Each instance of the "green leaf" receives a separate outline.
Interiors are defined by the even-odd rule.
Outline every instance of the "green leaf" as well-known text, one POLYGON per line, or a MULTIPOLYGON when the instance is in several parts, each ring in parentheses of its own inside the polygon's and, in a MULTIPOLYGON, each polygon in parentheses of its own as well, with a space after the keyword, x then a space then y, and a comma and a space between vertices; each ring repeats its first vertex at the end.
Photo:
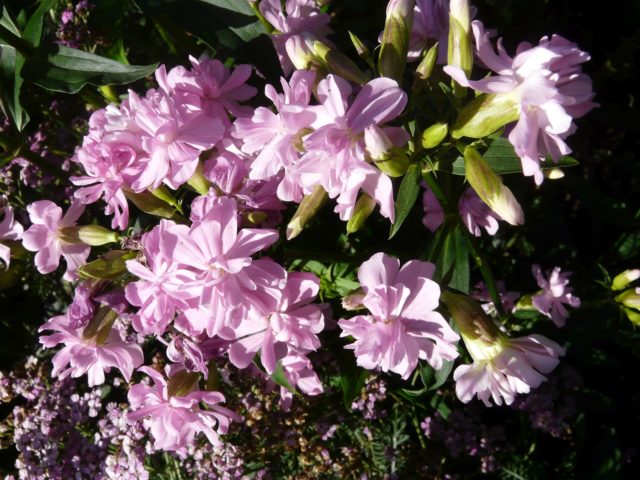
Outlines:
POLYGON ((151 74, 156 68, 157 64, 144 66, 126 65, 110 59, 79 50, 62 46, 56 46, 51 50, 42 50, 26 61, 23 70, 23 75, 25 79, 47 90, 66 93, 76 93, 88 83, 99 86, 105 85, 130 83, 151 74))
POLYGON ((41 0, 40 5, 28 21, 21 37, 31 43, 34 47, 38 47, 40 44, 42 36, 44 15, 52 8, 56 0, 41 0))
MULTIPOLYGON (((514 148, 507 138, 499 137, 494 140, 486 151, 483 156, 489 166, 497 175, 501 175, 515 173, 522 173, 521 160, 515 152, 514 148)), ((556 163, 552 160, 548 159, 541 163, 541 169, 564 168, 580 165, 578 161, 571 157, 565 156, 556 163)), ((465 175, 465 166, 463 157, 459 156, 452 164, 448 165, 444 164, 436 166, 436 170, 452 172, 455 175, 465 175)))
POLYGON ((249 16, 254 16, 254 13, 247 1, 241 0, 200 0, 201 2, 209 4, 217 7, 235 12, 241 14, 249 16))
POLYGON ((422 176, 419 164, 412 164, 408 169, 404 176, 398 191, 395 204, 395 220, 391 228, 389 239, 393 238, 400 228, 413 206, 418 196, 420 188, 420 183, 422 176))
POLYGON ((276 383, 281 386, 288 389, 291 392, 295 394, 296 392, 295 388, 291 385, 285 374, 284 370, 280 361, 277 361, 276 367, 274 371, 271 375, 271 379, 276 383))
POLYGON ((442 284, 447 285, 459 291, 467 293, 469 289, 470 274, 469 269, 469 255, 467 243, 463 232, 460 225, 455 225, 453 228, 447 231, 440 253, 436 261, 436 273, 440 279, 442 284))
POLYGON ((258 21, 239 27, 229 27, 229 29, 245 42, 249 42, 263 34, 267 34, 265 27, 260 21, 258 21))
MULTIPOLYGON (((13 47, 0 40, 0 106, 6 117, 12 120, 18 131, 21 131, 28 122, 29 118, 27 112, 22 109, 20 98, 21 87, 23 82, 21 72, 24 62, 24 56, 13 47)), ((20 37, 21 33, 7 10, 3 7, 3 14, 0 20, 0 24, 13 34, 20 37)))
POLYGON ((119 278, 127 272, 126 265, 126 261, 136 258, 136 253, 122 250, 114 250, 108 252, 100 258, 84 265, 78 268, 78 274, 80 278, 85 279, 110 280, 114 280, 119 278))

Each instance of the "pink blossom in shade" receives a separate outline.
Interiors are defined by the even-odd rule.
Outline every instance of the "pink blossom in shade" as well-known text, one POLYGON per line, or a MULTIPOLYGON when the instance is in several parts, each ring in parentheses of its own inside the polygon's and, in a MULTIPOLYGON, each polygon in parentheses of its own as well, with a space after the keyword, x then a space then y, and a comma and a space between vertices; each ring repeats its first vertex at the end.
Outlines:
POLYGON ((464 192, 460 198, 458 204, 458 209, 463 222, 471 234, 477 237, 481 236, 481 227, 490 235, 495 235, 499 227, 498 221, 500 218, 496 213, 492 211, 488 205, 482 201, 475 191, 469 187, 464 192))
POLYGON ((131 305, 139 307, 137 314, 134 318, 132 324, 137 332, 147 335, 153 334, 162 336, 173 319, 177 311, 189 307, 180 289, 186 278, 195 279, 195 274, 183 273, 181 279, 176 278, 175 273, 179 267, 172 258, 173 250, 177 244, 179 234, 184 234, 188 231, 188 227, 184 225, 178 225, 171 221, 161 220, 158 226, 149 232, 144 234, 141 240, 145 260, 145 264, 135 260, 127 260, 126 265, 129 272, 140 279, 130 283, 125 288, 126 298, 131 305))
POLYGON ((542 38, 537 46, 533 47, 527 43, 522 43, 518 46, 515 57, 509 57, 499 41, 495 52, 481 22, 473 21, 472 26, 476 42, 477 55, 484 65, 497 74, 477 81, 469 80, 461 69, 448 65, 443 69, 460 84, 484 93, 508 94, 514 97, 519 104, 520 118, 509 134, 509 138, 522 162, 523 172, 526 176, 533 176, 536 183, 540 184, 544 179, 539 163, 549 155, 556 163, 562 156, 572 152, 564 140, 576 130, 573 120, 584 115, 597 105, 592 100, 594 96, 591 79, 581 71, 581 64, 589 60, 589 54, 578 49, 577 45, 557 35, 542 38))
POLYGON ((444 221, 444 212, 433 191, 425 187, 422 199, 425 216, 423 217, 422 222, 431 232, 435 232, 440 227, 444 221))
POLYGON ((530 393, 531 388, 537 388, 546 378, 543 374, 551 372, 559 362, 559 356, 564 355, 564 350, 556 343, 541 335, 533 335, 516 338, 509 338, 504 335, 492 343, 485 342, 482 338, 470 339, 463 335, 465 344, 475 363, 458 366, 454 372, 454 379, 456 383, 456 394, 462 402, 467 403, 476 395, 487 406, 491 406, 491 398, 496 405, 511 404, 518 393, 530 393))
POLYGON ((132 184, 132 188, 137 191, 149 187, 158 188, 163 182, 175 190, 195 173, 201 153, 213 147, 221 138, 224 132, 224 127, 221 119, 209 117, 201 110, 196 110, 180 102, 161 91, 149 90, 144 98, 138 97, 133 91, 129 92, 129 99, 132 109, 135 113, 135 121, 141 132, 142 147, 146 153, 148 158, 141 173, 132 184))
POLYGON ((546 279, 539 265, 535 264, 531 266, 533 274, 542 291, 532 297, 533 306, 541 313, 549 318, 559 327, 563 327, 569 315, 565 305, 575 308, 579 308, 581 304, 580 299, 572 294, 573 288, 568 286, 571 272, 561 272, 560 268, 556 267, 552 270, 546 272, 546 279))
POLYGON ((64 315, 51 318, 47 323, 40 327, 39 331, 51 330, 57 333, 40 337, 40 343, 47 348, 52 348, 60 344, 64 345, 62 349, 54 355, 52 362, 54 366, 52 373, 54 377, 64 378, 70 375, 75 378, 87 374, 89 387, 105 383, 105 373, 109 373, 112 367, 119 370, 128 382, 134 370, 143 363, 143 352, 139 345, 124 341, 118 329, 113 327, 104 343, 97 344, 95 338, 84 340, 83 335, 83 329, 76 329, 71 326, 68 316, 64 315))
MULTIPOLYGON (((281 81, 284 94, 277 94, 275 88, 269 84, 265 89, 265 94, 272 101, 276 108, 276 112, 264 107, 258 107, 251 118, 242 118, 235 121, 233 135, 242 141, 242 151, 249 154, 257 154, 251 164, 249 176, 254 180, 267 180, 284 170, 285 177, 290 176, 291 167, 299 162, 300 155, 301 138, 316 120, 315 107, 309 107, 316 72, 302 70, 298 70, 293 73, 288 84, 284 78, 281 81)), ((299 195, 285 195, 284 200, 300 200, 302 196, 301 191, 299 195)), ((295 180, 288 178, 282 183, 295 183, 295 180)))
POLYGON ((65 280, 75 280, 75 272, 79 266, 84 264, 90 252, 90 246, 83 244, 69 243, 61 239, 61 228, 76 226, 76 222, 86 208, 77 201, 72 204, 64 215, 62 209, 49 200, 35 201, 26 207, 33 225, 24 232, 22 240, 25 249, 37 253, 35 257, 35 263, 39 272, 43 274, 51 273, 58 267, 61 255, 65 258, 67 269, 64 275, 65 280))
POLYGON ((252 67, 248 65, 238 65, 232 70, 228 68, 219 60, 206 57, 199 59, 189 56, 192 66, 190 70, 180 66, 173 68, 168 73, 163 65, 156 72, 156 79, 162 90, 170 96, 177 96, 182 103, 189 104, 203 109, 210 118, 221 120, 226 132, 230 129, 229 114, 238 117, 250 116, 253 111, 251 107, 239 105, 254 96, 258 90, 246 83, 252 72, 252 67))
POLYGON ((440 288, 431 278, 436 268, 432 263, 415 260, 408 261, 401 269, 399 260, 382 253, 377 253, 361 265, 357 275, 365 293, 362 303, 372 315, 360 315, 347 320, 342 319, 337 323, 343 330, 341 336, 352 336, 356 341, 346 347, 355 351, 358 365, 368 369, 379 367, 385 372, 390 371, 397 373, 405 379, 415 370, 419 358, 425 360, 436 369, 441 369, 444 360, 452 360, 458 356, 456 345, 459 337, 435 309, 439 306, 440 288))
POLYGON ((429 47, 436 42, 438 42, 438 56, 437 61, 441 64, 446 63, 447 55, 449 27, 449 0, 416 0, 415 4, 411 34, 409 43, 408 56, 408 61, 414 61, 419 59, 422 51, 429 47))
POLYGON ((260 10, 266 19, 276 30, 271 36, 276 51, 285 75, 288 75, 295 69, 287 53, 286 44, 288 39, 294 37, 301 37, 303 33, 310 34, 326 44, 333 45, 326 37, 333 32, 329 26, 330 18, 328 14, 321 13, 316 4, 315 0, 286 0, 283 12, 280 0, 262 0, 259 5, 260 10))
POLYGON ((262 364, 270 375, 276 368, 277 359, 282 357, 281 352, 290 347, 301 353, 317 350, 320 345, 318 334, 324 329, 324 318, 320 307, 311 303, 316 297, 319 291, 319 280, 314 274, 298 272, 290 272, 287 277, 287 282, 282 292, 282 297, 276 309, 263 315, 245 319, 235 329, 229 328, 220 331, 220 336, 232 340, 238 340, 229 348, 229 360, 239 368, 246 368, 252 361, 256 353, 260 351, 262 364))
POLYGON ((0 215, 4 215, 0 224, 0 260, 5 263, 5 268, 10 267, 10 259, 11 253, 10 248, 1 242, 5 240, 12 241, 17 241, 21 240, 24 231, 23 227, 20 223, 15 221, 14 216, 13 207, 7 206, 0 209, 0 215))
MULTIPOLYGON (((484 282, 480 282, 475 285, 473 290, 470 294, 473 298, 482 302, 482 309, 488 314, 492 315, 497 313, 487 286, 484 282)), ((496 285, 501 301, 503 307, 506 312, 512 312, 521 293, 514 291, 507 291, 507 289, 504 281, 501 280, 496 282, 496 285)))
POLYGON ((206 331, 209 336, 213 336, 224 326, 236 326, 237 322, 253 311, 272 311, 280 300, 286 277, 284 269, 269 259, 252 260, 251 256, 273 244, 279 238, 276 230, 247 228, 238 230, 236 201, 223 197, 210 207, 209 211, 202 221, 197 222, 187 231, 178 232, 172 259, 179 265, 175 276, 184 281, 182 293, 189 299, 192 307, 184 312, 195 333, 206 331))
MULTIPOLYGON (((380 207, 381 214, 392 221, 394 217, 393 186, 388 176, 366 161, 366 150, 364 132, 367 127, 383 125, 400 115, 407 103, 407 96, 393 79, 379 78, 370 81, 360 89, 352 103, 348 101, 352 90, 349 82, 335 75, 329 75, 320 82, 317 89, 322 108, 318 110, 318 128, 303 141, 306 152, 300 162, 298 173, 302 187, 307 194, 317 185, 321 185, 331 198, 337 198, 336 210, 342 220, 348 220, 353 213, 358 194, 361 189, 371 196, 380 207)), ((408 134, 400 128, 386 127, 381 130, 397 146, 403 145, 408 139, 408 134)))
POLYGON ((213 445, 222 445, 218 435, 226 433, 232 420, 239 421, 240 417, 230 410, 219 405, 226 400, 220 392, 194 390, 182 395, 170 395, 167 379, 159 372, 149 367, 141 367, 139 371, 149 376, 153 382, 153 386, 140 383, 132 386, 128 394, 128 399, 132 410, 129 414, 129 419, 136 422, 144 418, 154 439, 154 446, 155 450, 175 451, 192 444, 196 435, 202 432, 213 445), (206 409, 201 408, 201 403, 205 405, 206 409))

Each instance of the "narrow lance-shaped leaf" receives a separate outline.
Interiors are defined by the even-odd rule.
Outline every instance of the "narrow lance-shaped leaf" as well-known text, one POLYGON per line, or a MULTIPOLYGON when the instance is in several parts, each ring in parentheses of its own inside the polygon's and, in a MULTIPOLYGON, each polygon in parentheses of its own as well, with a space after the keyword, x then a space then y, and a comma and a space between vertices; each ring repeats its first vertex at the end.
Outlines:
POLYGON ((391 228, 389 238, 392 238, 398 231, 415 203, 419 193, 421 176, 420 164, 413 164, 407 170, 399 188, 395 204, 395 220, 391 228))

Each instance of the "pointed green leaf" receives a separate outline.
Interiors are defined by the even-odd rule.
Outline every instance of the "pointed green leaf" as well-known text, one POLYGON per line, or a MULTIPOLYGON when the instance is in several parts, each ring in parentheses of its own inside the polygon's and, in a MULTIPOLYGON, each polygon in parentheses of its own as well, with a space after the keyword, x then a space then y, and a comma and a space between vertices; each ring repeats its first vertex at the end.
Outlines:
POLYGON ((420 188, 420 183, 422 176, 421 170, 419 164, 412 164, 407 170, 399 188, 395 204, 395 220, 391 228, 389 238, 394 237, 411 210, 418 196, 420 188))
POLYGON ((276 383, 281 386, 288 389, 291 392, 295 394, 296 392, 295 388, 291 385, 285 374, 284 370, 280 361, 277 361, 276 367, 274 371, 271 375, 271 379, 276 383))

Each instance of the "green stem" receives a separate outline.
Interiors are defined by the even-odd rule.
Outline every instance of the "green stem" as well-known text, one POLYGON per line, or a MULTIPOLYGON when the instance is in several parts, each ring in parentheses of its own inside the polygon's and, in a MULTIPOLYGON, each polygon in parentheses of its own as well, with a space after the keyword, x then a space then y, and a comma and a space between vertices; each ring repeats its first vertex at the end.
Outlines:
POLYGON ((268 22, 259 9, 258 2, 249 2, 250 5, 255 14, 258 19, 263 25, 268 34, 273 34, 274 30, 274 27, 268 22))
POLYGON ((500 318, 505 317, 505 312, 495 280, 494 276, 485 258, 483 257, 465 226, 461 226, 461 230, 463 231, 468 244, 470 253, 479 269, 486 284, 493 303, 500 318))

